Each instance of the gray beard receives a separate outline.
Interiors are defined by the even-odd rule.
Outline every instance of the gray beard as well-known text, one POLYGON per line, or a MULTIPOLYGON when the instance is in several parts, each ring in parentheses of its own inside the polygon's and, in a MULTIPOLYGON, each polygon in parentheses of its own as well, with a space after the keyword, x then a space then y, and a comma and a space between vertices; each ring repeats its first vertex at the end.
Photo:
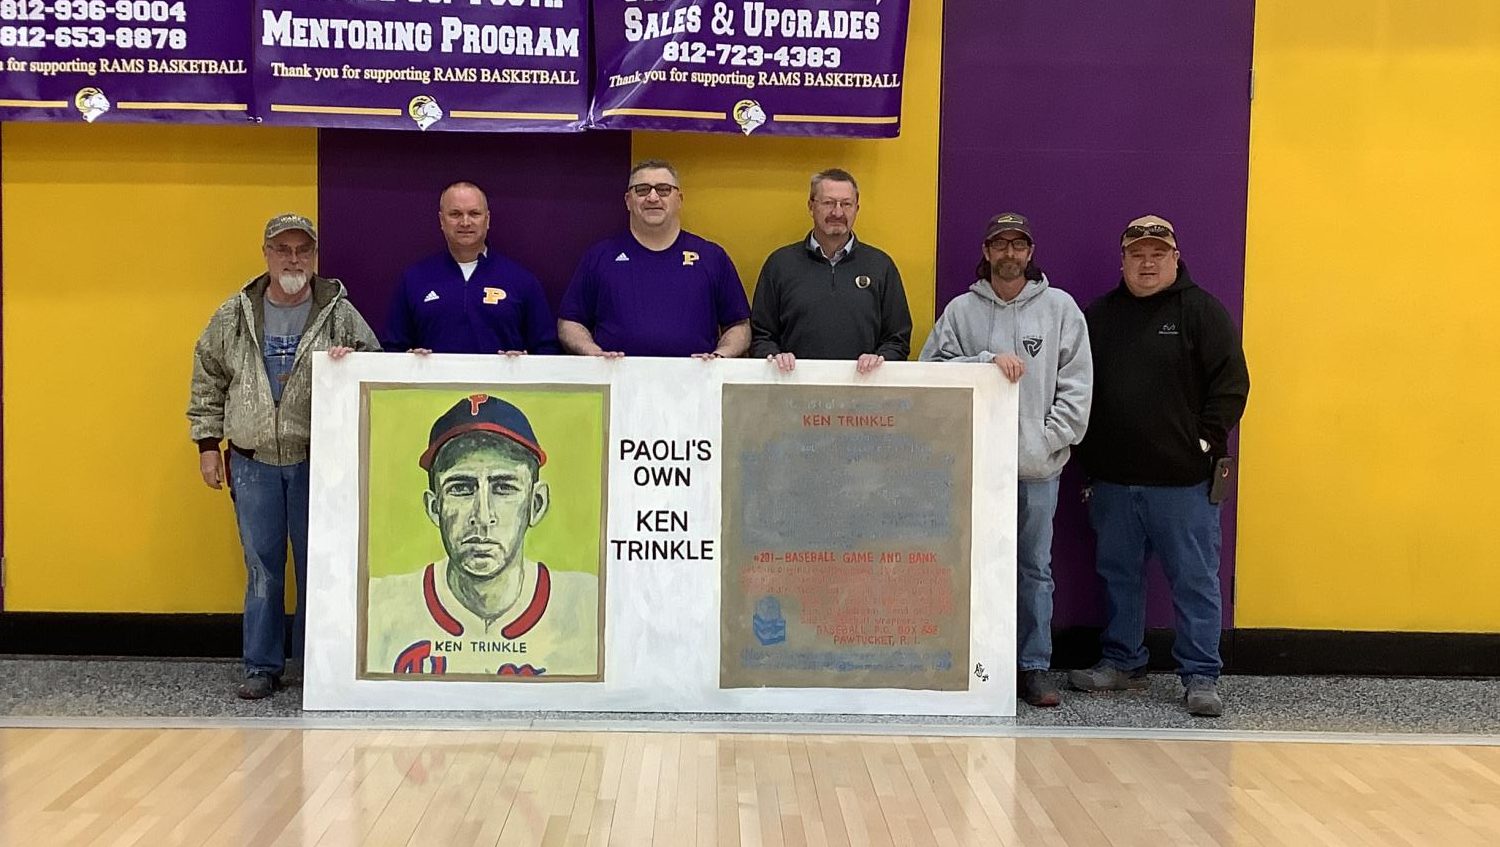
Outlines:
POLYGON ((309 280, 308 274, 302 273, 283 273, 276 279, 279 285, 285 294, 292 296, 299 294, 306 286, 309 280))

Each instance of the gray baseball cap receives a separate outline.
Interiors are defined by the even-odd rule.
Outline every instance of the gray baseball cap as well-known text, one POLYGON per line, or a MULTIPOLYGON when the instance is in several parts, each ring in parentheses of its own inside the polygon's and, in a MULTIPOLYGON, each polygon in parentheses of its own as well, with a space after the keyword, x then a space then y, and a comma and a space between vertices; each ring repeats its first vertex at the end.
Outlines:
POLYGON ((284 213, 273 217, 266 224, 264 238, 268 240, 284 232, 295 230, 304 232, 315 241, 317 240, 316 230, 311 220, 303 216, 292 213, 284 213))

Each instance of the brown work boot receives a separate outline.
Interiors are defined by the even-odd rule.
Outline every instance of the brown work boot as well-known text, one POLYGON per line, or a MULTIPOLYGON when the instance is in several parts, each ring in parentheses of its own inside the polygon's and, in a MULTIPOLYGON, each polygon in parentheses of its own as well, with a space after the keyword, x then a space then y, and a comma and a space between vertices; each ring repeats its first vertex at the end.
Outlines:
POLYGON ((1018 682, 1019 697, 1029 705, 1036 707, 1054 707, 1059 705, 1061 701, 1060 690, 1043 670, 1022 670, 1018 682))

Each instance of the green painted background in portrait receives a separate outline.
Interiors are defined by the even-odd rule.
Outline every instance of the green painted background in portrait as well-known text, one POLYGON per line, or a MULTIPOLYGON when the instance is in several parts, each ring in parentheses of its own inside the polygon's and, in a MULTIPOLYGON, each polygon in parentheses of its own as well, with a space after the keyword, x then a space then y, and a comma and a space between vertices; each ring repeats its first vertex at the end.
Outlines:
POLYGON ((515 388, 479 384, 437 388, 370 388, 368 392, 368 578, 374 578, 417 570, 444 557, 441 537, 423 508, 423 493, 427 488, 427 476, 417 463, 426 447, 432 423, 461 398, 483 392, 513 403, 526 414, 548 459, 540 474, 550 487, 552 505, 543 520, 528 532, 525 543, 525 558, 546 563, 551 568, 598 574, 601 552, 607 401, 606 388, 568 386, 515 388))

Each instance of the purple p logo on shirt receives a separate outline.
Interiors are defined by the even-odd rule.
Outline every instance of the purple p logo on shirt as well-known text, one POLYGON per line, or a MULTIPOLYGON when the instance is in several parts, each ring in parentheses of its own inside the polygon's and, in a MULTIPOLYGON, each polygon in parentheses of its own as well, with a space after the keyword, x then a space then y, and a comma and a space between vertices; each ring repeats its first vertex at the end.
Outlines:
POLYGON ((697 252, 684 250, 683 253, 683 266, 693 266, 699 260, 700 256, 697 252))
POLYGON ((486 287, 483 289, 484 293, 483 304, 493 305, 507 298, 507 295, 504 289, 492 287, 486 287))

